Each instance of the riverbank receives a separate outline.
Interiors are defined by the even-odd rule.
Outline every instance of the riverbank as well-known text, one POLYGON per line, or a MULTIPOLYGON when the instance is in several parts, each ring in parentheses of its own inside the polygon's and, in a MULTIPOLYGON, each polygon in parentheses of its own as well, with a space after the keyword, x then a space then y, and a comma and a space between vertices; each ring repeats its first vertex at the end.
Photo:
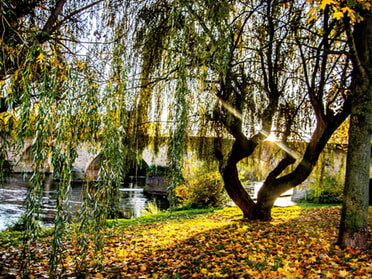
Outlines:
MULTIPOLYGON (((371 251, 363 252, 349 250, 343 251, 333 244, 337 241, 338 225, 340 218, 341 206, 314 207, 308 206, 276 207, 273 210, 274 221, 270 222, 247 222, 242 220, 239 209, 235 207, 174 212, 162 212, 158 214, 143 216, 130 220, 111 221, 109 227, 104 231, 105 243, 102 254, 95 252, 91 243, 89 246, 85 265, 76 265, 79 259, 78 246, 79 232, 71 229, 61 245, 63 254, 61 269, 64 277, 75 278, 82 272, 78 267, 85 266, 86 278, 265 278, 372 278, 372 260, 371 251)), ((22 257, 22 243, 18 240, 20 233, 0 232, 0 259, 0 275, 18 275, 22 257)), ((50 237, 46 233, 30 247, 34 255, 30 270, 31 274, 37 278, 48 278, 50 242, 50 237)), ((370 208, 370 231, 372 224, 372 208, 370 208)))

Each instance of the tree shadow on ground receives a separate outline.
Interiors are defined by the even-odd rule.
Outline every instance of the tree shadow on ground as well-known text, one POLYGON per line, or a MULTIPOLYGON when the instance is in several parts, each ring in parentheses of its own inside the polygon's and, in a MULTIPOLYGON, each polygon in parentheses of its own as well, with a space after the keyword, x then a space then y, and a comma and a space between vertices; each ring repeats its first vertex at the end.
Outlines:
POLYGON ((303 210, 301 215, 291 219, 276 219, 272 222, 247 222, 240 220, 235 220, 224 226, 194 234, 183 240, 171 239, 168 244, 155 245, 143 251, 140 260, 134 258, 126 260, 121 269, 121 275, 125 278, 142 278, 204 278, 326 278, 372 276, 371 255, 366 252, 350 251, 343 251, 333 244, 337 241, 338 225, 340 217, 340 207, 322 208, 314 210, 303 210))

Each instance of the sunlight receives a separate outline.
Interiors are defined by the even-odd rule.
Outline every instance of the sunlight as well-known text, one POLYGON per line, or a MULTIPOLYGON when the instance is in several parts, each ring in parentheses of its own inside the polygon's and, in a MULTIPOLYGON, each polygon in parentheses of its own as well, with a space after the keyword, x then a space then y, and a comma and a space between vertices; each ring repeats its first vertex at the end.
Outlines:
POLYGON ((266 131, 262 130, 259 132, 266 136, 265 142, 266 141, 272 142, 274 143, 280 148, 284 151, 291 155, 291 156, 297 160, 301 157, 296 153, 297 152, 291 150, 287 145, 283 143, 272 133, 268 134, 266 131))
MULTIPOLYGON (((273 133, 267 134, 269 133, 261 129, 260 133, 261 133, 266 137, 265 141, 273 142, 280 148, 289 154, 294 158, 297 160, 298 158, 299 160, 299 156, 286 145, 280 142, 278 138, 273 133)), ((221 98, 217 97, 217 101, 231 113, 237 117, 237 118, 242 119, 242 114, 236 109, 227 103, 223 100, 221 98)))
POLYGON ((219 97, 217 95, 217 102, 218 102, 226 109, 231 113, 238 118, 242 120, 243 119, 242 117, 242 113, 240 112, 235 108, 219 97))
POLYGON ((265 140, 265 141, 274 142, 278 141, 278 138, 274 135, 276 134, 271 133, 270 134, 265 140))

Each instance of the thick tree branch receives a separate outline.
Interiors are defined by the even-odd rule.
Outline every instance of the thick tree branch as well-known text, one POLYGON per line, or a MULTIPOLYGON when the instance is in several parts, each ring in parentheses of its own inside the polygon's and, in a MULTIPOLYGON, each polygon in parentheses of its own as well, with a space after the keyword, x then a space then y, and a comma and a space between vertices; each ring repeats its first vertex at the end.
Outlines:
MULTIPOLYGON (((99 0, 97 1, 96 1, 73 12, 65 16, 64 16, 63 20, 60 21, 56 24, 54 26, 51 31, 52 34, 55 30, 57 30, 65 23, 73 17, 86 10, 104 1, 105 0, 99 0)), ((96 42, 95 42, 93 43, 98 43, 96 42)))
POLYGON ((272 181, 278 176, 290 165, 294 163, 295 163, 296 159, 294 158, 289 154, 287 154, 287 156, 279 162, 279 163, 270 173, 267 177, 265 182, 272 181))
POLYGON ((54 9, 49 17, 42 30, 42 33, 40 37, 39 38, 39 42, 42 43, 47 40, 49 36, 50 36, 53 29, 53 27, 57 21, 60 14, 61 16, 63 9, 63 8, 67 0, 59 0, 56 4, 55 8, 54 9))

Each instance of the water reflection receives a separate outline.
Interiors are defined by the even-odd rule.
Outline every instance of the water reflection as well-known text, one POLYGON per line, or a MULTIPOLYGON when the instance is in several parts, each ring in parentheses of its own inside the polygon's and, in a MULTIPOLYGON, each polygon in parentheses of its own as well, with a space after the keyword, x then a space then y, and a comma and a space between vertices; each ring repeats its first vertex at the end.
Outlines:
POLYGON ((18 178, 12 176, 7 179, 4 185, 0 186, 0 230, 4 230, 7 226, 16 222, 22 215, 25 209, 23 205, 24 200, 27 194, 27 180, 21 176, 18 178))
POLYGON ((166 195, 161 196, 157 195, 150 195, 145 193, 144 190, 146 183, 146 177, 131 177, 133 178, 126 179, 122 188, 119 189, 120 193, 120 199, 119 208, 123 218, 133 218, 141 216, 142 212, 146 205, 150 201, 155 201, 157 205, 160 209, 168 209, 169 205, 166 195))
MULTIPOLYGON (((7 178, 4 185, 0 186, 0 231, 17 222, 25 211, 24 202, 26 198, 28 189, 28 182, 29 176, 22 174, 15 174, 7 178)), ((154 199, 159 207, 165 210, 168 206, 168 202, 165 196, 150 196, 145 194, 143 189, 145 185, 146 181, 145 177, 141 178, 133 178, 126 181, 119 190, 120 194, 120 203, 119 205, 121 217, 128 218, 132 218, 140 216, 144 208, 149 201, 154 199)), ((58 182, 53 181, 52 177, 47 177, 43 189, 40 215, 41 223, 44 227, 53 225, 56 213, 58 182)), ((82 192, 83 190, 82 183, 72 183, 71 188, 69 212, 73 215, 80 209, 82 200, 82 192)))

